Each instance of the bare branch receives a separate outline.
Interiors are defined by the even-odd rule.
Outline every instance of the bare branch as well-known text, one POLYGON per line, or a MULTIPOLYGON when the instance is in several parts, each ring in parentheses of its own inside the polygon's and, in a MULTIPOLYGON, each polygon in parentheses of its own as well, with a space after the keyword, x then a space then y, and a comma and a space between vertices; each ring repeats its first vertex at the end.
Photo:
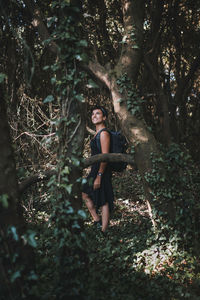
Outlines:
POLYGON ((94 136, 96 132, 96 131, 87 126, 86 127, 86 128, 89 134, 93 135, 94 136))
POLYGON ((92 156, 89 158, 85 159, 84 164, 83 162, 84 168, 85 168, 95 163, 100 162, 125 162, 133 166, 135 166, 135 161, 134 161, 132 156, 128 154, 116 153, 107 153, 105 154, 99 154, 92 156))
POLYGON ((54 170, 49 170, 41 174, 42 173, 35 174, 30 176, 24 180, 19 184, 19 193, 21 194, 31 186, 41 181, 48 180, 51 176, 56 174, 56 171, 54 170))

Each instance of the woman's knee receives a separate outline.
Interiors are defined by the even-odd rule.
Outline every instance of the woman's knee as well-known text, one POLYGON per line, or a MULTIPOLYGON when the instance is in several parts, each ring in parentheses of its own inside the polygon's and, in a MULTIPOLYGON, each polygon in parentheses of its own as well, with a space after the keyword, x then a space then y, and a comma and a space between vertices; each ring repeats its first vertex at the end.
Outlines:
POLYGON ((87 199, 86 202, 86 204, 89 210, 91 210, 95 208, 95 207, 91 199, 87 199))
POLYGON ((102 207, 103 210, 109 210, 109 204, 107 203, 105 203, 102 207))
POLYGON ((85 202, 85 203, 88 208, 89 209, 93 209, 94 207, 93 201, 91 200, 87 194, 83 193, 82 194, 82 198, 85 202))
POLYGON ((88 195, 88 194, 82 192, 82 199, 85 201, 90 200, 89 196, 88 195))

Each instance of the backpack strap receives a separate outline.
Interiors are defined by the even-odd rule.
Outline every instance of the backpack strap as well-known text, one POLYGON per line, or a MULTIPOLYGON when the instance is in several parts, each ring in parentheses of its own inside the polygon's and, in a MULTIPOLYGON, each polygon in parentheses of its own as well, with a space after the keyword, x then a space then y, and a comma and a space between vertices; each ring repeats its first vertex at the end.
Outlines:
POLYGON ((96 136, 97 146, 98 149, 101 153, 101 146, 100 139, 100 135, 102 131, 106 131, 110 134, 109 130, 106 128, 101 129, 99 132, 98 132, 96 136))

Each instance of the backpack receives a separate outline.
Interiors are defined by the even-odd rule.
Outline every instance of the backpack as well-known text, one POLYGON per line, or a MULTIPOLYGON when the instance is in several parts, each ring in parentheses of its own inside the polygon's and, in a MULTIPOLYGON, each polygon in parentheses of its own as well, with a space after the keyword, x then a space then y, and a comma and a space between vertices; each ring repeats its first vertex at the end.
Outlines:
MULTIPOLYGON (((100 151, 101 151, 100 137, 100 133, 103 131, 106 131, 110 133, 110 143, 111 141, 110 153, 126 153, 127 146, 127 142, 124 136, 118 131, 112 131, 105 129, 103 129, 99 131, 96 137, 97 142, 97 146, 100 151)), ((112 171, 119 172, 121 172, 125 170, 127 166, 127 163, 125 162, 112 162, 108 164, 110 166, 112 171)))

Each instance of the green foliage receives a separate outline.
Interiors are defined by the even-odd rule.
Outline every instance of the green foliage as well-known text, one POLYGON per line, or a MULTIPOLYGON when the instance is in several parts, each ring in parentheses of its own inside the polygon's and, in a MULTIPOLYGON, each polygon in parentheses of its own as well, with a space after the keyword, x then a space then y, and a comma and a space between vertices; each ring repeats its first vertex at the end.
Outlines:
POLYGON ((31 297, 32 289, 33 285, 37 282, 38 277, 34 269, 35 267, 32 263, 32 261, 29 261, 29 271, 27 271, 27 257, 25 255, 31 252, 26 251, 28 247, 36 247, 36 243, 35 238, 36 232, 32 230, 28 230, 22 235, 19 231, 15 226, 9 226, 8 228, 4 228, 4 233, 1 229, 0 241, 1 245, 0 250, 0 259, 2 271, 0 278, 1 278, 1 282, 7 283, 0 286, 0 291, 1 299, 10 299, 17 300, 26 295, 31 297), (16 289, 17 285, 21 284, 23 283, 22 289, 16 289), (27 275, 24 281, 24 274, 27 275), (21 250, 23 246, 23 251, 21 250))
POLYGON ((197 184, 199 176, 199 171, 195 166, 190 156, 186 150, 181 149, 179 145, 175 144, 171 144, 169 148, 165 149, 161 146, 163 155, 157 158, 152 155, 153 168, 151 173, 147 173, 145 177, 146 181, 150 184, 153 204, 153 216, 159 226, 160 233, 158 233, 159 239, 169 241, 169 237, 173 238, 177 236, 178 245, 183 249, 191 250, 193 247, 193 252, 197 246, 198 242, 199 230, 198 232, 199 222, 197 216, 199 212, 199 207, 197 194, 199 193, 199 185, 197 184))
MULTIPOLYGON (((158 300, 163 299, 198 299, 199 295, 200 270, 198 257, 179 247, 180 237, 172 236, 169 241, 161 235, 156 235, 152 228, 152 226, 143 197, 142 182, 136 171, 128 170, 121 176, 114 175, 113 181, 116 201, 114 214, 112 216, 108 234, 104 238, 93 226, 88 213, 81 210, 76 213, 69 201, 63 199, 56 187, 58 183, 55 176, 50 179, 49 192, 51 196, 51 210, 47 209, 48 205, 40 207, 42 211, 49 210, 48 214, 41 218, 42 213, 37 215, 35 225, 37 245, 36 251, 37 257, 37 273, 41 274, 35 293, 42 299, 56 299, 64 297, 71 297, 77 299, 81 296, 85 300, 92 300, 98 296, 98 300, 108 299, 119 300, 124 298, 132 300, 144 299, 145 300, 154 299, 158 300), (86 225, 84 235, 80 233, 76 234, 79 230, 79 214, 86 225), (130 186, 130 177, 134 183, 130 186), (82 259, 85 254, 86 264, 82 259), (68 280, 64 281, 67 273, 68 280), (69 230, 73 223, 73 230, 69 230), (59 260, 63 257, 64 261, 59 260)), ((66 168, 64 174, 70 175, 70 169, 66 168)))
POLYGON ((7 194, 4 194, 0 196, 0 201, 1 205, 5 208, 8 208, 9 204, 8 202, 8 198, 9 198, 7 194))
POLYGON ((44 100, 43 103, 49 103, 53 101, 54 101, 54 97, 52 95, 48 95, 44 100))
POLYGON ((0 84, 3 83, 6 77, 6 75, 2 73, 0 73, 0 84))
MULTIPOLYGON (((82 230, 83 221, 85 220, 86 216, 85 212, 81 209, 77 211, 72 207, 72 203, 68 199, 69 186, 70 185, 68 180, 64 181, 62 179, 62 184, 58 184, 57 179, 54 175, 49 181, 49 189, 51 208, 51 214, 47 215, 48 221, 43 220, 40 225, 37 220, 38 232, 42 231, 42 235, 38 237, 37 243, 38 245, 36 250, 39 259, 38 264, 38 272, 42 272, 41 281, 35 292, 39 294, 42 299, 47 299, 50 297, 62 299, 75 299, 72 297, 79 297, 84 291, 84 282, 86 282, 87 274, 86 264, 87 250, 86 236, 82 230), (68 193, 63 197, 64 190, 68 193), (60 185, 62 185, 62 189, 60 189, 60 185)), ((65 169, 65 171, 62 175, 63 179, 70 175, 71 169, 65 169)))
MULTIPOLYGON (((121 198, 116 198, 116 209, 111 221, 111 225, 107 237, 102 237, 93 227, 88 220, 86 229, 87 239, 90 253, 89 258, 90 266, 88 276, 89 283, 86 287, 88 292, 86 299, 94 299, 98 289, 98 299, 111 299, 119 300, 124 298, 132 300, 145 299, 143 300, 156 299, 198 299, 199 269, 199 262, 197 258, 185 251, 178 250, 176 241, 172 239, 169 243, 156 240, 155 234, 152 230, 150 221, 140 209, 143 203, 141 200, 136 209, 135 194, 130 194, 125 190, 129 187, 126 181, 131 177, 129 173, 121 178, 121 182, 124 181, 124 188, 120 193, 121 198), (132 197, 129 202, 122 201, 128 195, 132 197)), ((118 183, 115 177, 116 187, 118 183)), ((136 180, 137 185, 141 182, 136 180)))
POLYGON ((132 114, 138 118, 141 118, 142 116, 142 105, 144 102, 144 100, 140 97, 138 92, 134 86, 133 85, 130 78, 128 78, 127 74, 123 74, 120 78, 117 79, 117 83, 119 87, 119 92, 124 95, 126 95, 126 104, 127 108, 131 113, 132 114))
POLYGON ((50 231, 54 242, 49 243, 49 251, 54 259, 53 263, 54 269, 54 282, 51 291, 56 298, 63 299, 75 299, 83 293, 83 289, 86 273, 85 263, 87 256, 85 251, 86 247, 86 242, 85 235, 83 231, 83 222, 85 215, 81 209, 77 209, 76 202, 81 196, 81 172, 80 170, 82 154, 80 150, 77 134, 81 124, 80 109, 84 99, 80 91, 80 84, 85 75, 84 73, 78 70, 77 65, 80 61, 85 61, 86 57, 84 51, 87 46, 87 42, 81 36, 80 9, 69 2, 71 1, 54 1, 52 7, 54 15, 50 20, 48 26, 53 29, 51 37, 46 43, 56 42, 58 49, 58 58, 55 63, 49 66, 45 66, 45 70, 52 70, 53 76, 51 79, 51 83, 54 88, 56 96, 50 95, 45 98, 44 103, 52 102, 56 97, 61 109, 61 116, 58 122, 58 129, 57 133, 59 140, 58 162, 57 171, 59 174, 59 180, 54 176, 48 181, 49 193, 51 196, 51 201, 52 211, 49 220, 50 231))
POLYGON ((133 25, 133 27, 127 34, 129 35, 124 35, 122 41, 119 43, 126 44, 128 39, 130 39, 132 43, 132 44, 131 48, 134 49, 139 49, 138 43, 137 40, 135 27, 133 25))
POLYGON ((30 230, 27 230, 26 234, 22 235, 24 236, 22 237, 26 245, 27 244, 31 246, 31 247, 36 248, 37 246, 36 239, 35 241, 36 232, 32 230, 28 229, 30 230))

